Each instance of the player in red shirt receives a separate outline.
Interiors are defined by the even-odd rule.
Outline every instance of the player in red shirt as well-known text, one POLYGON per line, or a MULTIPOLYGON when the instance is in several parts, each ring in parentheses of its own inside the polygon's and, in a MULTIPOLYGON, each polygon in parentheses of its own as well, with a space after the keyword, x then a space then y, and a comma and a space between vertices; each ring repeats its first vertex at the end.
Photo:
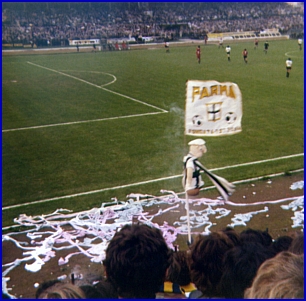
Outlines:
POLYGON ((200 45, 199 45, 196 50, 196 56, 199 64, 200 64, 201 58, 201 52, 200 45))
POLYGON ((247 49, 244 49, 242 53, 245 63, 249 62, 248 61, 248 57, 247 59, 248 53, 247 49))

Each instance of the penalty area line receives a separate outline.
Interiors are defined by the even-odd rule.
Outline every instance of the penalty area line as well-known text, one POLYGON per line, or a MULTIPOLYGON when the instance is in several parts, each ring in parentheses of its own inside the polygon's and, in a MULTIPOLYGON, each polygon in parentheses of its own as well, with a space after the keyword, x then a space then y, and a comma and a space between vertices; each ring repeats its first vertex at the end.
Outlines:
POLYGON ((105 88, 103 87, 100 88, 110 93, 112 93, 122 97, 124 97, 138 103, 148 106, 161 111, 165 113, 169 112, 165 110, 150 104, 144 102, 128 96, 122 94, 105 88))
POLYGON ((154 108, 162 112, 168 112, 168 111, 153 105, 147 103, 128 96, 120 93, 109 90, 103 87, 104 85, 100 86, 92 83, 88 81, 82 79, 65 73, 60 71, 56 70, 46 67, 33 63, 28 61, 27 63, 40 68, 57 73, 70 78, 80 81, 87 84, 103 90, 107 92, 115 94, 124 98, 129 99, 133 101, 141 104, 146 106, 154 108))
MULTIPOLYGON (((168 180, 180 177, 182 177, 182 174, 177 175, 166 177, 150 180, 134 183, 112 187, 95 190, 84 192, 63 196, 51 198, 30 202, 3 207, 2 206, 2 211, 15 208, 23 207, 28 205, 32 205, 54 201, 72 198, 76 197, 89 195, 103 192, 108 191, 121 189, 126 188, 148 184, 161 181, 168 180)), ((275 158, 239 164, 225 167, 212 169, 210 171, 235 168, 237 167, 250 165, 259 164, 271 161, 286 159, 299 156, 305 156, 302 152, 301 154, 297 154, 275 158)), ((273 175, 267 175, 257 178, 252 178, 251 181, 257 180, 268 177, 272 177, 273 175)), ((250 181, 250 179, 244 180, 233 182, 233 184, 244 183, 243 181, 250 181)), ((278 174, 274 174, 275 177, 286 174, 283 172, 278 174)), ((305 169, 300 169, 295 172, 303 171, 305 169)), ((207 187, 203 189, 208 189, 207 187)))

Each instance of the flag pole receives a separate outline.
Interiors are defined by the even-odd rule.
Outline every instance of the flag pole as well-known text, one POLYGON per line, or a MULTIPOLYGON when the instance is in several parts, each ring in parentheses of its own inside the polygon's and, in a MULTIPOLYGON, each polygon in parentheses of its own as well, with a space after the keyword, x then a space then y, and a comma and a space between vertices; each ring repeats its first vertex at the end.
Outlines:
POLYGON ((187 190, 186 192, 186 208, 187 220, 188 236, 187 244, 190 245, 191 245, 191 234, 190 219, 189 204, 189 200, 187 190))
MULTIPOLYGON (((190 218, 189 203, 189 199, 187 191, 185 192, 186 206, 187 223, 188 236, 187 240, 187 244, 188 246, 191 245, 191 235, 190 218)), ((186 148, 186 134, 184 134, 184 148, 186 148)), ((184 153, 186 153, 186 149, 183 150, 185 150, 184 153)), ((186 86, 187 84, 188 80, 187 82, 186 80, 186 86)), ((186 173, 186 170, 185 171, 186 173)))

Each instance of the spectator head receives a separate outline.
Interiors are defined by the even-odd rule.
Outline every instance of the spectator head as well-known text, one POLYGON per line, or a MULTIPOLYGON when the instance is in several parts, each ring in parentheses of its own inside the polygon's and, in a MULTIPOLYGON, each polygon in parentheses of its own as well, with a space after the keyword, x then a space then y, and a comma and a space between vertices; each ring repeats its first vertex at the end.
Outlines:
POLYGON ((187 284, 191 283, 191 281, 190 272, 187 257, 187 251, 176 251, 178 252, 173 252, 172 256, 172 260, 168 270, 167 273, 167 280, 173 283, 175 283, 181 286, 189 285, 187 284))
POLYGON ((106 250, 106 257, 103 263, 107 278, 118 292, 118 296, 122 298, 154 298, 160 287, 164 282, 167 269, 170 263, 170 252, 160 230, 144 224, 135 224, 131 225, 126 225, 118 232, 114 236, 110 242, 106 250))
POLYGON ((290 252, 284 251, 269 259, 262 264, 259 269, 251 287, 246 290, 244 296, 247 299, 295 299, 304 298, 304 255, 297 255, 290 252))
POLYGON ((46 281, 41 283, 36 291, 36 292, 35 296, 37 300, 38 298, 38 296, 43 292, 54 285, 58 283, 61 283, 61 281, 57 279, 52 280, 46 281))
POLYGON ((207 297, 220 297, 221 293, 219 292, 218 287, 223 271, 223 265, 222 263, 225 253, 229 250, 234 247, 234 244, 230 238, 224 233, 222 231, 218 232, 213 232, 206 236, 200 235, 196 236, 195 242, 191 245, 190 254, 190 267, 191 279, 197 288, 199 290, 207 297))
POLYGON ((304 233, 302 232, 300 232, 293 240, 288 250, 289 251, 293 253, 298 255, 303 254, 304 254, 304 233))
POLYGON ((269 234, 267 230, 265 231, 258 230, 252 229, 248 229, 243 231, 240 233, 240 238, 242 242, 258 242, 267 247, 269 247, 272 243, 272 238, 270 234, 269 234))
POLYGON ((118 295, 114 288, 113 287, 107 280, 103 279, 94 285, 85 285, 81 286, 81 288, 84 292, 86 296, 86 299, 118 299, 118 295))
POLYGON ((241 242, 239 234, 231 227, 228 226, 220 231, 224 232, 230 239, 231 239, 235 246, 241 245, 241 242))
POLYGON ((40 290, 39 294, 36 294, 36 298, 39 299, 86 299, 85 294, 82 289, 75 285, 68 283, 64 283, 58 282, 54 284, 50 286, 49 286, 43 290, 40 290))
POLYGON ((287 251, 289 248, 293 240, 293 238, 285 235, 286 236, 281 236, 277 238, 277 239, 272 242, 271 249, 276 253, 278 253, 282 251, 287 251))
POLYGON ((242 299, 246 288, 250 287, 258 269, 263 262, 268 259, 273 257, 275 253, 257 242, 246 242, 240 246, 236 246, 225 253, 223 264, 224 270, 220 283, 220 288, 223 297, 227 298, 236 299, 242 299))

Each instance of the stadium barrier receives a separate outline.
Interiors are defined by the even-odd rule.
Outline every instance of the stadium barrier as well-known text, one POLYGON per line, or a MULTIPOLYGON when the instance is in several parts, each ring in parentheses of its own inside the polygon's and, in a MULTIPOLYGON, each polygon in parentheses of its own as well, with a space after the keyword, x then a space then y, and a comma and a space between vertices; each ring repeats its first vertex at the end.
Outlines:
MULTIPOLYGON (((279 40, 290 39, 289 35, 282 35, 278 32, 269 31, 254 33, 256 32, 237 32, 231 33, 209 34, 207 44, 214 44, 219 43, 220 37, 222 37, 224 42, 229 43, 238 42, 242 42, 246 40, 253 40, 256 38, 259 40, 273 40, 271 39, 279 40)), ((23 45, 23 47, 3 47, 2 52, 3 55, 11 55, 16 54, 27 51, 38 54, 48 52, 76 52, 76 42, 74 45, 61 47, 37 47, 34 43, 34 46, 30 45, 23 45)), ((99 43, 95 44, 98 51, 108 51, 108 45, 112 44, 116 41, 121 45, 124 40, 127 45, 127 49, 139 49, 160 48, 164 48, 164 44, 163 41, 159 42, 139 43, 141 44, 136 43, 131 39, 129 43, 129 38, 123 38, 119 39, 109 39, 103 43, 99 43)), ((177 41, 170 41, 170 46, 187 46, 195 44, 203 44, 205 40, 193 39, 181 39, 177 41)), ((94 41, 99 41, 96 39, 91 39, 87 40, 82 40, 87 42, 80 45, 80 51, 92 51, 94 41)), ((81 40, 71 40, 74 41, 83 41, 81 40)))
POLYGON ((209 33, 208 36, 208 42, 219 42, 221 38, 225 41, 234 41, 241 40, 256 39, 254 38, 261 39, 289 39, 289 35, 281 35, 281 33, 276 29, 268 29, 263 31, 257 32, 253 31, 239 32, 216 33, 209 33))
POLYGON ((100 39, 79 39, 75 40, 69 40, 69 46, 75 46, 80 45, 78 46, 95 45, 100 45, 101 41, 100 39))

